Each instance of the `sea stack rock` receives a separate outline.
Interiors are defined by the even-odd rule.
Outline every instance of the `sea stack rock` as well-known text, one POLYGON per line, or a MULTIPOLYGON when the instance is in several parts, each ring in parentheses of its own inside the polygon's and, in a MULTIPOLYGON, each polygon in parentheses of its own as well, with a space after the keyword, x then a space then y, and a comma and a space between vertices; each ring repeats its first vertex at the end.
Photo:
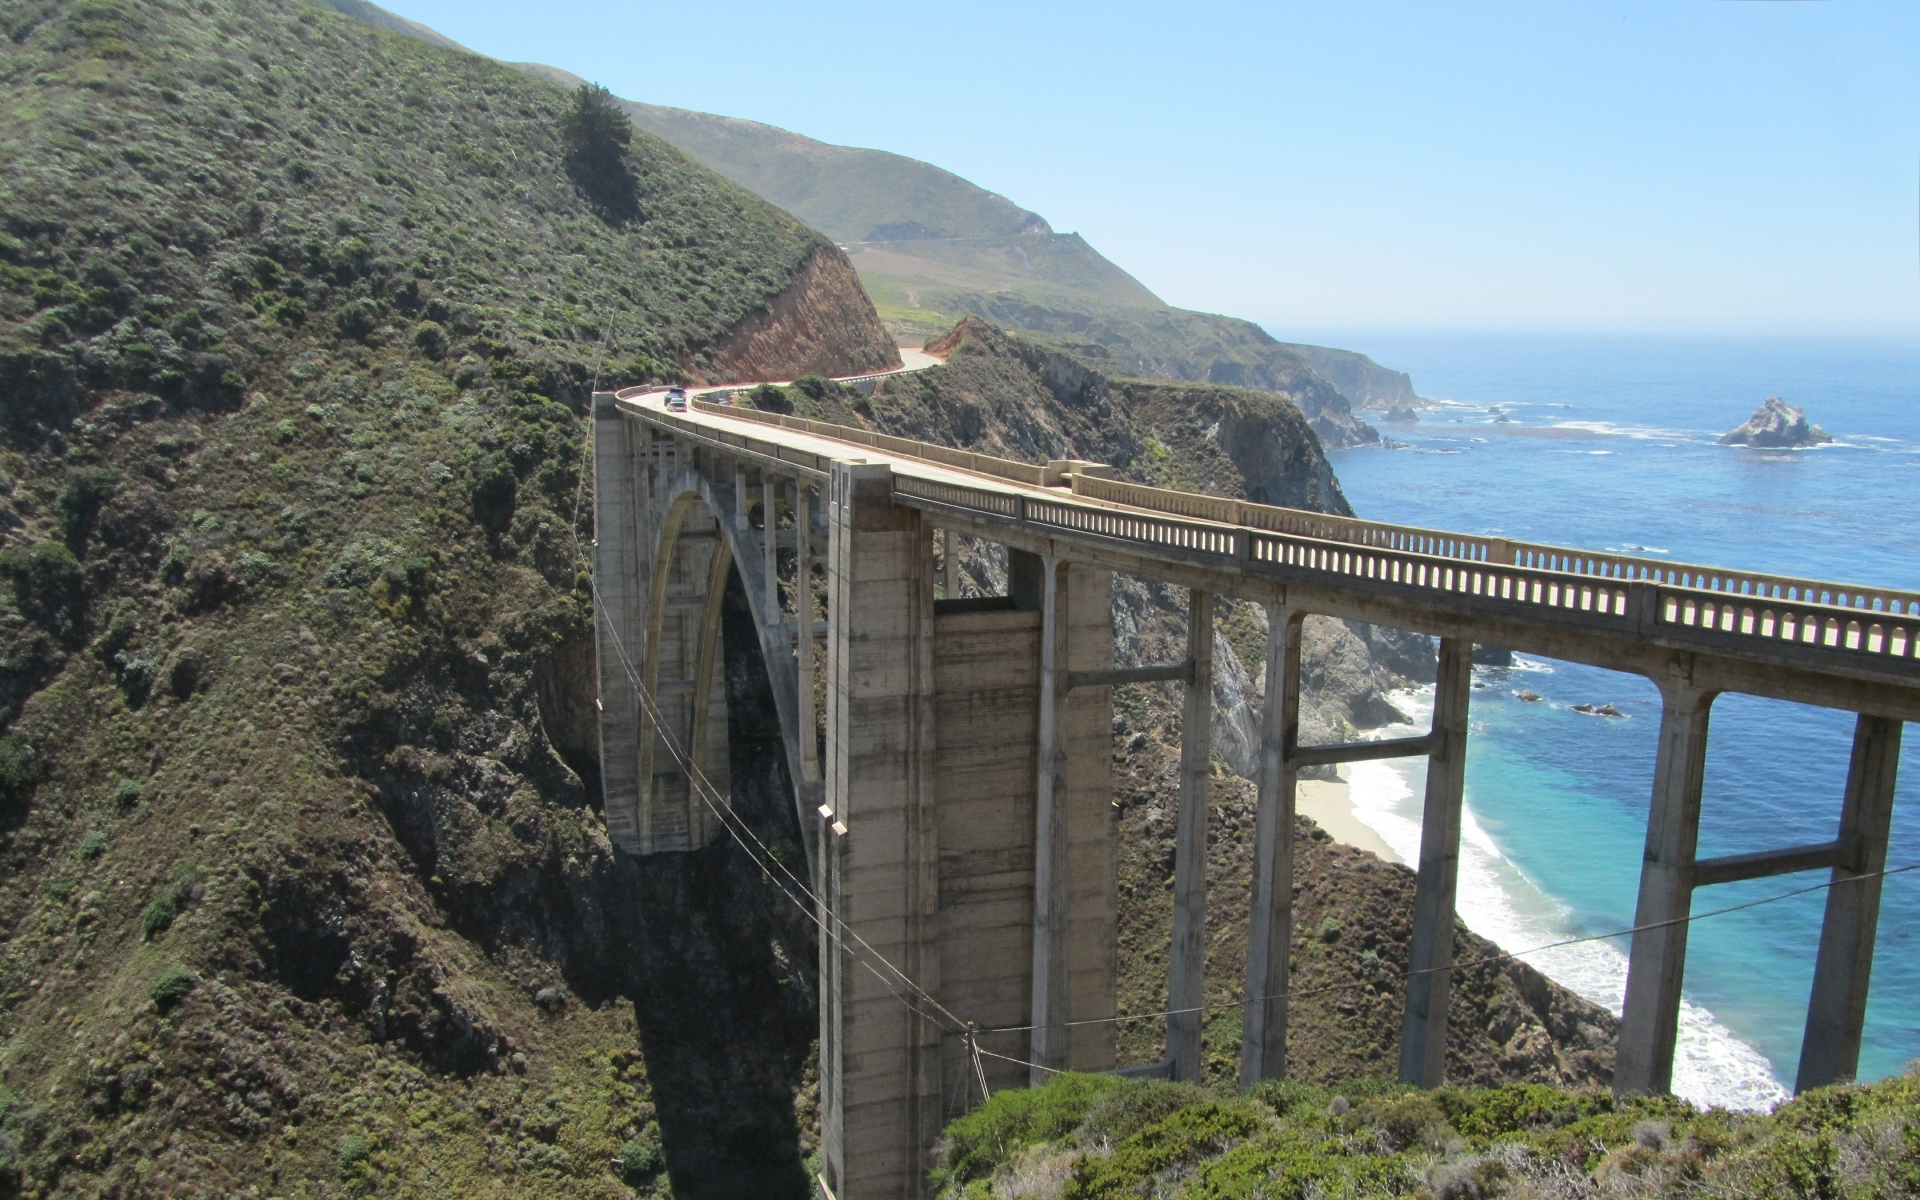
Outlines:
POLYGON ((1776 396, 1767 398, 1746 423, 1718 439, 1721 445, 1743 445, 1764 448, 1801 448, 1833 442, 1832 436, 1819 426, 1809 424, 1802 409, 1787 404, 1782 398, 1776 396))

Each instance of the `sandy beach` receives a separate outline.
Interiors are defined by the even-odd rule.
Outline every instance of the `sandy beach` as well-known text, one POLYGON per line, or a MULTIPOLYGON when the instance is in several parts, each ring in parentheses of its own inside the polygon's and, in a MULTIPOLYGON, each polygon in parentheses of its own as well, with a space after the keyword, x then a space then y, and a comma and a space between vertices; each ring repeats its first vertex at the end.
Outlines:
POLYGON ((1402 861, 1386 844, 1375 831, 1356 817, 1349 795, 1349 786, 1344 778, 1339 781, 1301 780, 1298 784, 1296 803, 1298 812, 1312 819, 1337 842, 1372 852, 1386 861, 1398 863, 1402 861))

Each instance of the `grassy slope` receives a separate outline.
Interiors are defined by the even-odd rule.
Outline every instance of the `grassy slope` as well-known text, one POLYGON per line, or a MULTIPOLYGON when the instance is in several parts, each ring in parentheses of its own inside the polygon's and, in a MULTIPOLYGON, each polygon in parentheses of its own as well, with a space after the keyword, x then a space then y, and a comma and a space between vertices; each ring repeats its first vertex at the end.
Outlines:
POLYGON ((1100 1077, 1067 1076, 1036 1092, 1006 1092, 949 1127, 942 1168, 942 1200, 1022 1196, 1090 1200, 1148 1195, 1196 1200, 1414 1196, 1439 1200, 1681 1196, 1774 1198, 1909 1197, 1920 1193, 1920 1080, 1908 1075, 1868 1087, 1841 1087, 1812 1092, 1765 1115, 1698 1111, 1680 1100, 1649 1098, 1618 1104, 1602 1093, 1571 1093, 1535 1085, 1445 1089, 1423 1094, 1369 1081, 1340 1085, 1266 1084, 1247 1097, 1213 1097, 1185 1085, 1124 1083, 1100 1077))
MULTIPOLYGON (((652 137, 635 135, 640 219, 610 226, 580 198, 562 166, 555 124, 568 96, 549 83, 283 0, 42 2, 0 5, 0 646, 0 1191, 138 1193, 626 1195, 606 1163, 629 1140, 654 1187, 662 1143, 677 1174, 714 1177, 697 1131, 674 1144, 670 1115, 746 1136, 760 1195, 802 1190, 791 1097, 811 1020, 805 980, 767 964, 761 1006, 721 1071, 672 1058, 690 1039, 682 1028, 648 1038, 663 1003, 724 1019, 697 962, 659 986, 644 972, 675 952, 673 927, 647 931, 646 881, 610 852, 592 803, 590 691, 590 616, 573 532, 587 390, 608 342, 603 384, 673 374, 788 284, 820 237, 652 137), (727 1074, 765 1065, 771 1112, 723 1111, 727 1074), (664 1061, 686 1081, 672 1111, 654 1109, 649 1078, 664 1061)), ((690 860, 684 891, 745 892, 724 860, 690 860)), ((765 957, 783 931, 732 909, 722 931, 765 957)))

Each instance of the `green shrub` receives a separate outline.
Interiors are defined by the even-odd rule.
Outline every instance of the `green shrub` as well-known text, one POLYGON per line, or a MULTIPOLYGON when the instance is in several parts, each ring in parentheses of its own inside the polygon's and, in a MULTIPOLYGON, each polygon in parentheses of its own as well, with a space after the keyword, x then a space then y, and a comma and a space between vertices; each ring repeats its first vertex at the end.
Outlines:
POLYGON ((143 913, 142 922, 144 937, 150 940, 169 929, 176 919, 179 912, 178 903, 170 890, 154 898, 146 907, 143 913))
POLYGON ((139 783, 131 779, 122 778, 117 785, 112 795, 112 802, 116 811, 123 813, 130 811, 138 805, 142 798, 142 789, 139 783))
POLYGON ((97 828, 88 830, 81 839, 77 848, 78 857, 88 860, 97 859, 103 855, 109 846, 109 837, 105 831, 97 828))
POLYGON ((989 1176, 996 1167, 1022 1148, 1063 1137, 1076 1128, 1099 1099, 1131 1084, 1114 1076, 1062 1073, 1038 1089, 1012 1089, 999 1092, 981 1106, 948 1126, 933 1174, 936 1184, 954 1186, 989 1176))
POLYGON ((1328 914, 1323 919, 1314 933, 1314 937, 1321 942, 1330 943, 1337 941, 1343 930, 1343 923, 1335 916, 1328 914))
POLYGON ((1347 1133, 1369 1128, 1396 1151, 1424 1146, 1434 1148, 1444 1145, 1453 1132, 1443 1111, 1428 1092, 1365 1100, 1353 1106, 1338 1122, 1347 1133))
POLYGON ((175 965, 168 968, 157 977, 150 990, 150 997, 158 1010, 164 1014, 188 996, 198 981, 198 977, 191 969, 179 965, 175 965))
POLYGON ((1430 1095, 1455 1130, 1469 1138, 1488 1139, 1504 1135, 1538 1132, 1565 1126, 1586 1118, 1613 1111, 1613 1101, 1607 1093, 1572 1093, 1562 1089, 1533 1084, 1513 1084, 1488 1089, 1440 1088, 1430 1095))
POLYGON ((658 1148, 633 1140, 628 1140, 621 1147, 618 1160, 622 1177, 632 1179, 650 1174, 658 1170, 660 1166, 660 1154, 658 1148))
POLYGON ((1197 1164, 1260 1130, 1265 1122, 1259 1110, 1242 1100, 1205 1102, 1189 1105, 1146 1127, 1117 1145, 1110 1157, 1086 1157, 1077 1162, 1064 1196, 1069 1200, 1131 1200, 1141 1194, 1139 1184, 1173 1168, 1197 1164))
POLYGON ((97 522, 100 509, 120 489, 120 480, 113 472, 104 468, 82 467, 69 475, 58 497, 58 505, 62 516, 65 544, 76 554, 83 554, 97 522))
POLYGON ((428 321, 417 325, 414 335, 414 343, 424 356, 434 361, 440 361, 448 352, 449 344, 444 328, 436 322, 428 321))
POLYGON ((1207 1100, 1207 1093, 1195 1084, 1162 1080, 1145 1080, 1109 1092, 1095 1103, 1075 1133, 1075 1141, 1082 1145, 1117 1144, 1146 1126, 1190 1105, 1207 1100))
POLYGON ((358 1164, 369 1157, 372 1151, 371 1143, 364 1136, 357 1134, 349 1134, 341 1138, 337 1146, 336 1161, 340 1173, 347 1174, 358 1164))

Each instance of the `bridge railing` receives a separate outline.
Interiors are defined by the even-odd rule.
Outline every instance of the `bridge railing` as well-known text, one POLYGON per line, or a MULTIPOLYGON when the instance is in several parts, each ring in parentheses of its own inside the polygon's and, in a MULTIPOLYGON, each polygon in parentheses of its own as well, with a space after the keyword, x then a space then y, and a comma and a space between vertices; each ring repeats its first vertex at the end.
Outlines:
MULTIPOLYGON (((1741 594, 1641 576, 1611 576, 1382 545, 1367 545, 1210 519, 1246 507, 1290 514, 1294 512, 1213 497, 1193 497, 1201 514, 1163 515, 1028 496, 895 474, 895 494, 1044 527, 1237 566, 1414 599, 1453 596, 1478 606, 1594 632, 1649 636, 1714 652, 1765 651, 1832 663, 1835 658, 1920 675, 1920 611, 1893 612, 1786 597, 1741 594)), ((1406 536, 1430 531, 1387 529, 1409 544, 1444 546, 1454 538, 1406 536)), ((1109 504, 1146 489, 1124 484, 1120 489, 1102 489, 1109 504)))
POLYGON ((1176 492, 1113 480, 1074 475, 1071 482, 1076 495, 1248 527, 1382 549, 1411 551, 1428 555, 1594 577, 1619 582, 1646 582, 1719 593, 1758 601, 1806 603, 1895 616, 1920 615, 1920 593, 1689 564, 1391 524, 1252 503, 1235 499, 1176 492))
MULTIPOLYGON (((1597 631, 1608 628, 1724 652, 1747 649, 1889 666, 1907 675, 1920 660, 1920 594, 1704 567, 1385 524, 1073 474, 1067 477, 1072 499, 1051 488, 1046 498, 986 486, 975 487, 896 473, 897 494, 1028 524, 1280 573, 1349 581, 1385 591, 1448 594, 1597 631)), ((694 401, 702 411, 857 444, 1035 488, 1047 486, 1047 468, 799 417, 694 401)), ((824 459, 792 448, 768 444, 774 456, 824 470, 824 459)), ((649 411, 648 419, 691 432, 711 433, 682 418, 649 411)), ((722 432, 721 439, 747 448, 752 439, 722 432)))

